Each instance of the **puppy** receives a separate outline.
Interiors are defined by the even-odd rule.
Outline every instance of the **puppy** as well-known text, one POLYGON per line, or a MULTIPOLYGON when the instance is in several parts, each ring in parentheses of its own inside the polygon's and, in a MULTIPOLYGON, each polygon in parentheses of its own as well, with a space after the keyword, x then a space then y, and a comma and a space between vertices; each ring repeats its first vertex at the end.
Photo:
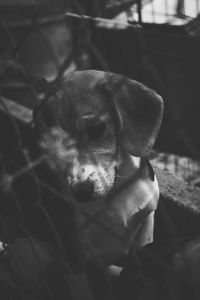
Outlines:
POLYGON ((78 221, 83 248, 86 260, 98 255, 107 264, 113 263, 131 251, 153 241, 153 234, 154 212, 156 208, 159 196, 159 190, 157 181, 150 164, 146 158, 152 147, 156 138, 162 118, 163 104, 162 98, 152 90, 135 81, 120 75, 96 70, 75 71, 66 76, 59 86, 48 95, 36 109, 34 113, 35 127, 39 137, 40 146, 47 155, 47 159, 50 166, 59 172, 73 197, 79 214, 78 221))

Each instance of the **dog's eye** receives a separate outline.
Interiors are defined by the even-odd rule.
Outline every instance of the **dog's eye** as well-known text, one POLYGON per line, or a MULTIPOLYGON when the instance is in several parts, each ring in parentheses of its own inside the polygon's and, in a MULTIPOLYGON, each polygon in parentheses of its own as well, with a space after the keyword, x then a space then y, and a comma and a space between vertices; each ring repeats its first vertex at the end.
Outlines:
POLYGON ((76 124, 79 135, 80 140, 84 141, 84 143, 87 142, 96 142, 102 138, 103 138, 105 134, 107 131, 107 127, 108 123, 107 120, 103 120, 92 117, 86 117, 77 121, 77 124, 76 124))
POLYGON ((106 124, 103 122, 98 122, 94 124, 87 124, 87 134, 89 138, 89 139, 94 141, 99 139, 104 135, 106 127, 106 124))

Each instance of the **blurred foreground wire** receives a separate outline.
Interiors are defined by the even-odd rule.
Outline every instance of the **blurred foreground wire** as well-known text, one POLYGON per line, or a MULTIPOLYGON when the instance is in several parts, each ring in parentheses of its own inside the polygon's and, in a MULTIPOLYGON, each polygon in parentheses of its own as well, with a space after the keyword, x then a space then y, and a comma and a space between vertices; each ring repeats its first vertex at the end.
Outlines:
MULTIPOLYGON (((120 264, 125 266, 117 281, 113 283, 100 258, 94 253, 96 260, 96 266, 91 265, 85 268, 83 251, 80 236, 90 225, 96 222, 106 232, 110 232, 120 239, 124 238, 98 220, 97 216, 106 213, 102 210, 92 217, 74 202, 70 194, 63 192, 60 176, 45 166, 45 156, 37 156, 37 149, 30 110, 41 101, 49 87, 56 85, 66 73, 78 69, 86 69, 92 66, 91 53, 103 70, 110 70, 110 65, 98 47, 92 43, 91 36, 92 30, 97 22, 101 26, 106 23, 108 27, 127 27, 136 32, 141 52, 141 65, 153 78, 162 90, 166 88, 159 76, 159 73, 149 59, 141 24, 124 24, 97 16, 87 15, 87 10, 78 2, 73 4, 76 11, 42 17, 40 11, 28 19, 28 24, 19 21, 14 26, 1 16, 0 22, 5 44, 9 44, 9 50, 5 51, 0 62, 0 142, 0 208, 0 291, 2 299, 75 299, 133 299, 160 299, 159 274, 176 274, 166 258, 167 254, 171 258, 182 242, 173 240, 173 245, 159 245, 157 249, 152 245, 139 252, 133 260, 129 258, 120 264), (87 221, 84 226, 79 232, 76 222, 77 213, 85 217, 87 221), (13 114, 14 108, 12 101, 25 106, 25 110, 13 114), (21 121, 26 114, 26 125, 21 121), (47 84, 42 80, 44 76, 47 80, 47 84), (153 274, 152 270, 157 267, 157 271, 153 274), (55 37, 55 41, 51 40, 51 35, 55 37), (167 253, 165 246, 171 249, 167 253)), ((161 164, 162 168, 172 171, 190 183, 199 184, 199 162, 192 160, 164 154, 157 154, 151 158, 161 164)), ((176 237, 176 227, 173 220, 168 212, 164 210, 167 229, 176 237)), ((177 282, 183 279, 178 267, 177 282)), ((94 247, 87 240, 90 251, 94 251, 94 247)), ((128 180, 120 189, 124 188, 130 183, 128 180)), ((181 253, 180 260, 184 267, 181 253)), ((167 299, 174 299, 169 294, 167 299)), ((135 179, 130 178, 131 183, 135 179)), ((108 196, 113 197, 114 193, 108 196)))

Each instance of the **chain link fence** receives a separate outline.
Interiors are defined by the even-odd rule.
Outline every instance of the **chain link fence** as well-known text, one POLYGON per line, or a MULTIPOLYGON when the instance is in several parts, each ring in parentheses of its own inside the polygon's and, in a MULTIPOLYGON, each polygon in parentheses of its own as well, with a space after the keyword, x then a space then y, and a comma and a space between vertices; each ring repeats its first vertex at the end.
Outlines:
MULTIPOLYGON (((76 1, 60 1, 56 6, 50 5, 38 7, 34 1, 29 4, 23 1, 21 6, 7 6, 6 2, 2 5, 6 13, 2 14, 0 18, 1 45, 0 70, 0 204, 0 289, 1 299, 29 299, 33 300, 54 299, 158 299, 165 299, 161 288, 160 281, 166 274, 174 274, 173 268, 169 266, 166 256, 170 257, 188 237, 169 246, 170 250, 165 248, 166 244, 152 245, 146 247, 135 255, 134 259, 118 263, 125 266, 119 280, 110 278, 109 273, 95 251, 94 246, 88 243, 87 248, 94 254, 95 263, 85 267, 84 254, 81 235, 85 229, 79 229, 76 220, 78 213, 88 221, 86 227, 100 219, 90 216, 85 209, 74 201, 72 196, 63 189, 62 180, 56 172, 48 168, 45 156, 38 155, 38 151, 32 118, 32 109, 40 102, 44 92, 49 87, 56 86, 65 74, 77 69, 86 69, 98 65, 99 69, 112 70, 105 56, 92 39, 93 30, 96 23, 101 24, 106 22, 113 26, 112 22, 98 17, 99 8, 97 0, 93 5, 91 15, 86 15, 90 9, 76 1), (153 277, 150 270, 157 268, 153 277), (18 13, 18 7, 21 11, 20 19, 18 13)), ((163 90, 164 83, 160 81, 158 71, 148 58, 141 26, 137 24, 128 24, 137 36, 141 51, 144 51, 146 69, 163 90)), ((195 173, 199 175, 199 163, 188 161, 188 167, 184 160, 184 170, 178 172, 191 183, 195 181, 187 179, 195 173)), ((152 154, 152 159, 156 159, 167 168, 176 172, 180 167, 179 161, 174 156, 173 167, 169 167, 169 155, 166 159, 158 155, 152 154)), ((165 215, 167 226, 172 232, 176 232, 174 222, 166 210, 165 215)), ((112 16, 111 2, 105 11, 103 4, 101 8, 103 16, 112 16)), ((101 221, 97 226, 107 232, 112 230, 101 221)), ((131 178, 119 188, 124 188, 135 179, 131 178)), ((124 238, 113 231, 117 239, 124 238)), ((178 272, 176 281, 183 279, 178 272)), ((120 12, 119 6, 115 5, 115 11, 120 12)), ((168 295, 168 299, 179 299, 168 295)), ((130 4, 125 1, 124 7, 130 4)), ((104 215, 105 211, 97 213, 104 215)))

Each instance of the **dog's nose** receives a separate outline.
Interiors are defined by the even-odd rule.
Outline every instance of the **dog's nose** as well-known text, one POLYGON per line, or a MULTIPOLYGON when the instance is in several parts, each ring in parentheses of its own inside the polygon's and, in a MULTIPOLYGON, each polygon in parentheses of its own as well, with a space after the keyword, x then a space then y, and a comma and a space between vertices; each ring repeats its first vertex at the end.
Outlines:
POLYGON ((76 200, 81 203, 83 203, 88 202, 92 200, 92 198, 94 191, 94 186, 92 182, 88 181, 84 182, 83 182, 76 184, 72 187, 72 191, 74 195, 76 200))

